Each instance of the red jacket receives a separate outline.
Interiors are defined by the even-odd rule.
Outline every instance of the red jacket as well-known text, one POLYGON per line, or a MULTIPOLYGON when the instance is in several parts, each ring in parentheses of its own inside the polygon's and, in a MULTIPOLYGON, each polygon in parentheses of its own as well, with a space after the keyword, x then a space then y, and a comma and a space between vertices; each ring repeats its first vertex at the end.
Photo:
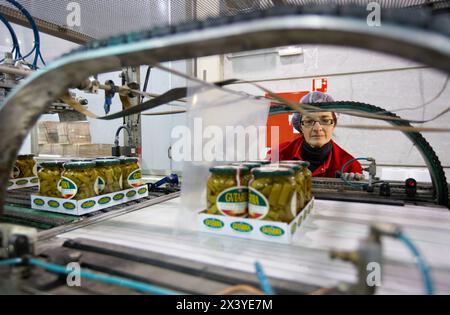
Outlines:
MULTIPOLYGON (((327 160, 320 166, 316 168, 312 175, 319 177, 329 177, 336 178, 336 171, 340 172, 344 164, 354 157, 348 153, 339 146, 332 140, 332 149, 327 160)), ((304 140, 302 136, 301 136, 291 141, 280 144, 279 149, 279 157, 280 161, 285 160, 303 160, 301 154, 301 148, 304 140)), ((361 165, 358 161, 354 161, 346 167, 345 172, 350 173, 350 172, 362 174, 362 169, 361 165)), ((270 151, 267 157, 271 160, 270 151)))

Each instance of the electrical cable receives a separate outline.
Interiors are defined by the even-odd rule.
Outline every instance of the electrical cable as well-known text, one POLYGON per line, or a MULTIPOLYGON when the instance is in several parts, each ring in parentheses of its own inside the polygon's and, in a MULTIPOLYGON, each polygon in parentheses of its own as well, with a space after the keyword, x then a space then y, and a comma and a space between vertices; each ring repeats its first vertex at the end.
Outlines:
POLYGON ((5 0, 17 8, 26 17, 30 24, 33 32, 34 38, 34 46, 32 50, 26 55, 22 58, 25 58, 32 54, 33 50, 35 53, 34 59, 32 64, 34 69, 37 69, 37 63, 39 58, 45 66, 45 61, 44 61, 40 51, 40 38, 38 29, 36 24, 32 16, 31 15, 21 4, 14 0, 5 0))
MULTIPOLYGON (((9 22, 4 16, 0 14, 0 19, 5 25, 8 29, 10 33, 13 45, 11 52, 12 55, 15 52, 14 60, 22 57, 20 50, 20 46, 18 41, 17 36, 13 28, 9 22)), ((0 60, 0 62, 2 62, 6 59, 4 58, 0 60)))

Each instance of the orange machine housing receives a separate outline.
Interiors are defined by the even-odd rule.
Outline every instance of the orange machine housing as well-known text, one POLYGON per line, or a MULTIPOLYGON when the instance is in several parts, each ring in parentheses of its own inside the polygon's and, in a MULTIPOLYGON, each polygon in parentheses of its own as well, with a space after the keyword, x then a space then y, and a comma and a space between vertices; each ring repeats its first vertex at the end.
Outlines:
MULTIPOLYGON (((267 148, 271 148, 271 126, 279 126, 279 143, 290 141, 299 136, 300 135, 296 131, 291 124, 290 117, 293 115, 290 113, 284 113, 280 114, 269 116, 267 123, 267 133, 266 144, 267 148)), ((299 103, 303 96, 309 93, 309 91, 301 91, 299 92, 290 92, 276 93, 280 96, 289 100, 299 103)), ((266 97, 270 97, 270 95, 266 94, 266 97)), ((270 105, 274 106, 275 104, 270 105)))

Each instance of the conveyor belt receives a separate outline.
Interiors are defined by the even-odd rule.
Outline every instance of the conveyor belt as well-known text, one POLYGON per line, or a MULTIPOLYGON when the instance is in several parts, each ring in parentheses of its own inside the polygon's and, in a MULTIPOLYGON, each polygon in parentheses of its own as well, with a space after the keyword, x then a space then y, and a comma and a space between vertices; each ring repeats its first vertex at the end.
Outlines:
MULTIPOLYGON (((406 233, 411 237, 425 256, 430 264, 437 294, 450 294, 450 215, 446 209, 414 206, 404 206, 368 205, 357 203, 347 203, 319 200, 315 201, 317 212, 297 235, 291 245, 286 245, 239 239, 223 236, 212 235, 195 231, 194 216, 182 216, 183 212, 180 207, 180 199, 178 198, 63 234, 58 237, 70 239, 82 238, 139 249, 148 252, 158 253, 181 259, 187 259, 215 266, 221 266, 244 272, 253 272, 254 260, 260 260, 270 278, 283 279, 316 286, 335 286, 341 281, 352 282, 356 281, 356 271, 349 263, 330 260, 328 250, 332 248, 350 250, 358 247, 358 241, 367 236, 369 222, 378 221, 390 222, 401 225, 406 233), (181 225, 190 229, 180 229, 181 225)), ((377 292, 383 294, 395 294, 399 293, 422 294, 423 289, 420 275, 408 250, 399 242, 389 239, 383 239, 385 265, 382 285, 377 292)))

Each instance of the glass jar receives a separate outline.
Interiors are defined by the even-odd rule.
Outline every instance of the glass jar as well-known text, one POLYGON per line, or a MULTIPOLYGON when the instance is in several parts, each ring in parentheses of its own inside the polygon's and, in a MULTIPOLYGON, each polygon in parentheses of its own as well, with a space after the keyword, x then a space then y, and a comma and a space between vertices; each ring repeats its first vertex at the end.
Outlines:
MULTIPOLYGON (((296 215, 301 212, 304 207, 306 204, 306 187, 305 178, 302 167, 301 165, 297 164, 284 163, 284 161, 281 161, 278 165, 280 167, 284 167, 291 168, 294 172, 294 176, 296 184, 296 196, 297 200, 296 215)), ((273 164, 271 165, 278 166, 276 165, 278 164, 273 164)))
POLYGON ((301 161, 301 164, 303 171, 305 179, 305 193, 306 203, 308 203, 312 198, 312 173, 309 169, 310 163, 306 161, 301 161))
POLYGON ((61 193, 58 188, 58 184, 61 178, 61 174, 63 173, 64 169, 63 167, 64 161, 44 161, 39 164, 41 168, 38 173, 39 185, 39 194, 42 196, 53 197, 58 198, 62 198, 61 193))
POLYGON ((34 159, 34 155, 19 155, 15 163, 12 173, 12 177, 15 178, 22 178, 33 177, 37 175, 37 167, 36 163, 34 159))
POLYGON ((138 163, 138 158, 134 157, 122 157, 120 160, 120 164, 122 175, 122 188, 127 189, 143 185, 142 176, 141 170, 138 163))
POLYGON ((95 169, 95 162, 91 161, 84 161, 82 162, 69 162, 64 164, 64 171, 58 184, 58 188, 60 191, 63 198, 79 200, 93 197, 98 194, 98 188, 97 179, 98 175, 95 169))
POLYGON ((238 163, 233 163, 230 165, 235 166, 241 166, 246 167, 248 168, 250 172, 246 175, 243 175, 246 177, 246 181, 248 182, 252 179, 252 175, 251 172, 254 168, 261 167, 262 165, 262 164, 254 162, 236 162, 238 163))
POLYGON ((250 171, 247 167, 241 166, 218 166, 210 168, 210 176, 207 183, 207 213, 229 216, 247 217, 248 211, 248 182, 250 171))
POLYGON ((117 159, 99 159, 95 161, 96 166, 96 170, 98 174, 98 188, 99 194, 106 194, 116 192, 122 190, 122 170, 120 166, 120 161, 117 159))
POLYGON ((253 177, 249 184, 249 217, 255 219, 260 219, 272 221, 276 221, 290 223, 295 216, 297 207, 295 195, 296 189, 296 184, 293 170, 285 167, 265 167, 257 168, 252 171, 253 177))

